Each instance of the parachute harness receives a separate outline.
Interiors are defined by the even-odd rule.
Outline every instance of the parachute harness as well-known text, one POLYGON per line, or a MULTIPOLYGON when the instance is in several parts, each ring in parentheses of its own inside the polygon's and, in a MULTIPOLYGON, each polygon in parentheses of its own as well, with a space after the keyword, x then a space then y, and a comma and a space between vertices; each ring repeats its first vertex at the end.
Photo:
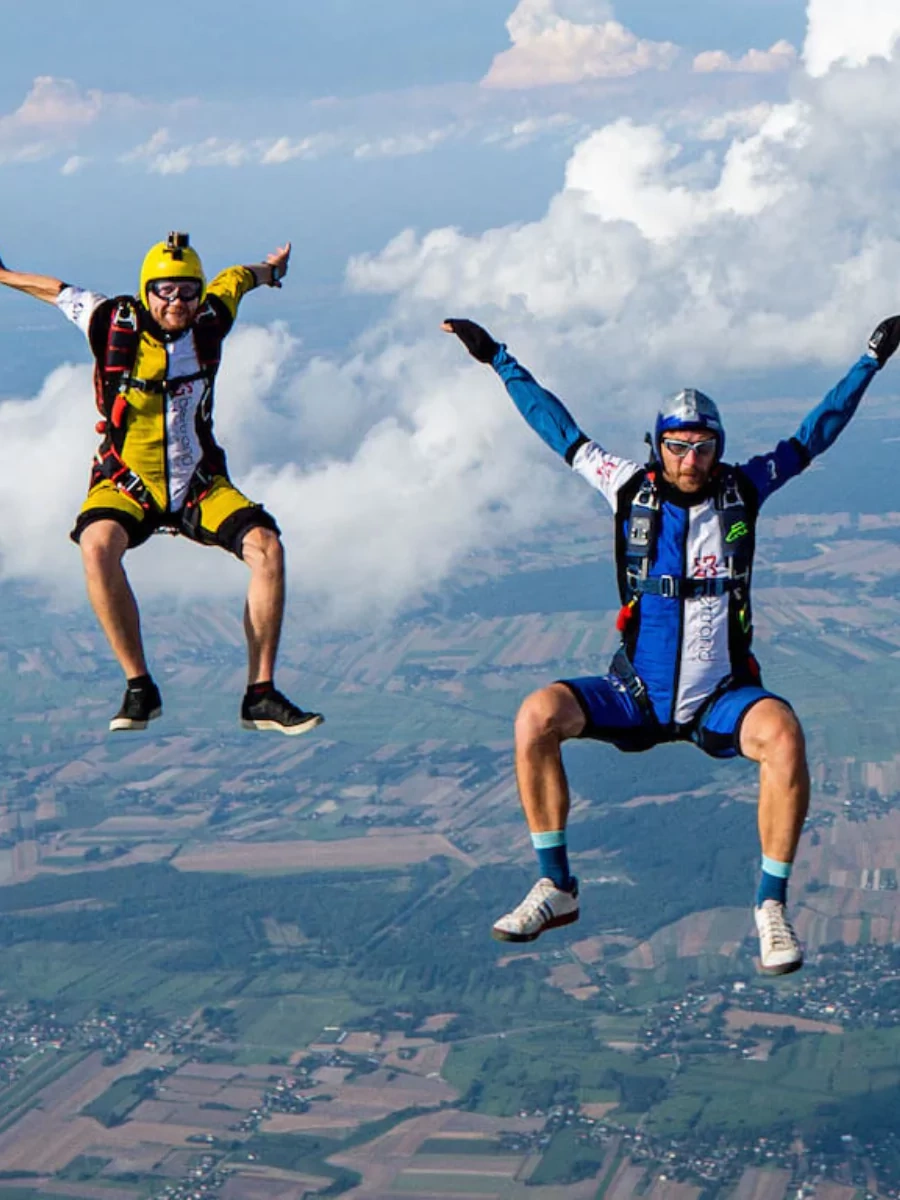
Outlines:
POLYGON ((713 578, 667 575, 651 576, 649 572, 658 536, 661 506, 657 463, 651 461, 639 477, 631 499, 625 494, 617 516, 617 530, 620 554, 619 582, 622 605, 615 625, 622 636, 622 643, 613 660, 612 667, 645 712, 651 711, 645 685, 633 668, 631 657, 637 637, 641 598, 645 595, 655 595, 674 600, 729 595, 729 638, 732 662, 741 666, 756 681, 759 677, 759 668, 750 650, 752 630, 749 590, 754 540, 755 513, 742 494, 737 471, 728 464, 718 468, 714 477, 713 499, 719 519, 728 575, 713 578))
MULTIPOLYGON (((220 364, 222 342, 229 327, 208 299, 197 314, 191 329, 200 370, 190 375, 156 381, 139 379, 132 375, 142 332, 140 313, 133 297, 121 296, 112 302, 109 325, 94 370, 95 398, 101 418, 96 425, 97 432, 105 436, 96 454, 92 474, 92 485, 105 478, 130 496, 147 512, 153 505, 153 498, 145 483, 126 463, 121 453, 128 421, 128 393, 133 390, 166 395, 183 384, 201 379, 207 384, 199 409, 201 420, 209 423, 212 384, 220 364)), ((193 528, 199 521, 199 505, 210 490, 215 472, 204 460, 195 469, 181 515, 181 523, 193 528)), ((164 526, 172 531, 177 531, 177 526, 164 526)))

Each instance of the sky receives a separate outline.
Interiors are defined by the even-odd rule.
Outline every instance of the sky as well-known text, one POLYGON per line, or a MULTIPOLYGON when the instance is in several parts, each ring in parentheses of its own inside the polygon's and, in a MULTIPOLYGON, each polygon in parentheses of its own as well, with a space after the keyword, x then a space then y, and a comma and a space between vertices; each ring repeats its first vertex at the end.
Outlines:
MULTIPOLYGON (((0 78, 0 253, 7 263, 112 293, 133 288, 142 252, 171 228, 189 229, 211 272, 234 261, 254 261, 288 238, 295 248, 286 288, 247 297, 220 376, 216 426, 239 485, 274 511, 285 533, 293 594, 310 621, 330 628, 388 620, 457 582, 473 559, 522 542, 547 521, 593 521, 592 499, 519 420, 490 369, 475 366, 437 326, 446 314, 478 318, 568 403, 588 434, 633 457, 660 396, 690 384, 721 398, 735 453, 759 449, 739 403, 750 396, 784 395, 789 435, 805 402, 852 363, 877 320, 899 308, 898 102, 900 13, 894 0, 683 0, 475 0, 300 3, 156 5, 152 37, 141 11, 93 0, 89 8, 47 0, 4 21, 4 70, 0 78)), ((20 512, 20 527, 0 532, 0 577, 27 579, 72 597, 81 567, 65 536, 82 495, 95 439, 86 349, 79 333, 48 307, 5 291, 0 296, 0 494, 20 512), (54 489, 43 486, 46 462, 54 462, 54 489)), ((244 585, 239 564, 166 538, 128 559, 138 589, 181 597, 244 585)))

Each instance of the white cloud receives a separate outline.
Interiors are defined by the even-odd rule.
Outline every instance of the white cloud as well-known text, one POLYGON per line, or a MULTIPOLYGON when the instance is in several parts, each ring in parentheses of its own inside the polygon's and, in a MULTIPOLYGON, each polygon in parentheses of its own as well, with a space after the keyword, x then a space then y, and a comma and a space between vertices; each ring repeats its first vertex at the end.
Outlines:
MULTIPOLYGON (((512 120, 504 114, 477 124, 470 119, 429 129, 398 129, 395 133, 375 136, 347 128, 296 138, 285 136, 245 139, 208 138, 195 142, 177 142, 168 127, 159 128, 149 137, 120 156, 120 163, 141 165, 152 174, 183 174, 192 170, 212 167, 251 168, 258 165, 279 166, 297 160, 314 160, 329 155, 343 154, 360 161, 427 154, 450 140, 502 145, 507 149, 519 148, 540 137, 576 125, 576 119, 569 113, 554 113, 512 120)), ((77 168, 68 164, 66 174, 77 168)))
POLYGON ((613 18, 610 4, 579 0, 521 0, 506 23, 513 47, 496 55, 482 84, 487 88, 524 88, 575 83, 583 80, 629 76, 641 71, 669 69, 677 57, 678 49, 672 43, 641 40, 613 18))
POLYGON ((139 103, 129 95, 104 93, 94 88, 83 92, 73 81, 49 76, 38 76, 20 106, 11 113, 0 115, 0 162, 34 162, 42 160, 73 146, 84 131, 98 122, 102 115, 115 111, 119 113, 133 111, 139 103))
POLYGON ((484 553, 521 536, 550 515, 559 493, 560 475, 549 461, 535 463, 521 453, 519 436, 503 436, 509 419, 504 405, 497 405, 496 382, 477 368, 460 369, 454 345, 426 360, 417 348, 387 352, 366 364, 366 374, 355 381, 371 396, 389 388, 399 410, 369 428, 359 444, 304 471, 290 464, 273 473, 259 470, 246 481, 279 515, 297 574, 297 583, 314 610, 334 622, 370 621, 393 616, 399 606, 420 599, 457 571, 474 548, 484 553), (444 365, 444 381, 435 381, 435 363, 444 365))
POLYGON ((79 571, 78 554, 66 554, 66 539, 88 480, 92 454, 97 440, 93 427, 96 419, 90 369, 85 366, 62 366, 51 372, 37 396, 29 400, 10 400, 0 403, 0 502, 6 511, 17 511, 16 529, 0 529, 0 569, 5 578, 36 576, 56 584, 75 582, 79 571), (44 466, 50 464, 54 486, 47 488, 44 466))
POLYGON ((345 131, 292 138, 285 136, 242 140, 210 137, 198 142, 176 143, 167 127, 159 129, 148 139, 121 156, 121 162, 143 164, 152 174, 182 174, 197 168, 222 167, 238 168, 257 165, 278 166, 295 160, 312 159, 343 151, 358 159, 407 156, 427 153, 456 133, 455 127, 447 127, 423 132, 408 132, 372 139, 345 131))
POLYGON ((704 120, 696 131, 696 136, 702 141, 718 141, 734 134, 754 134, 759 132, 773 112, 775 106, 770 103, 759 103, 745 108, 727 111, 717 116, 704 120))
POLYGON ((61 131, 85 126, 94 122, 110 99, 97 90, 81 91, 73 81, 46 76, 35 78, 31 89, 20 106, 11 114, 0 117, 0 138, 14 132, 27 131, 61 131))
POLYGON ((518 149, 549 133, 557 133, 565 129, 572 130, 577 125, 583 126, 583 122, 577 121, 573 115, 568 113, 554 113, 546 115, 530 117, 513 122, 510 126, 487 134, 484 139, 486 144, 499 144, 508 150, 518 149))
POLYGON ((397 294, 397 313, 447 312, 481 317, 516 347, 534 345, 563 391, 577 386, 582 373, 601 369, 613 394, 626 387, 671 386, 696 373, 756 370, 814 361, 840 365, 879 318, 898 307, 895 281, 900 263, 900 128, 894 116, 900 101, 900 63, 877 63, 804 83, 791 103, 726 112, 704 131, 722 144, 686 145, 670 126, 617 120, 583 138, 570 157, 563 186, 541 219, 468 237, 453 228, 398 235, 381 253, 352 260, 347 279, 358 290, 397 294))
POLYGON ((76 173, 84 167, 90 160, 88 157, 80 155, 73 155, 67 158, 60 169, 60 173, 64 175, 71 175, 76 173))
POLYGON ((734 59, 725 52, 720 50, 706 51, 699 54, 693 59, 692 70, 697 73, 715 73, 719 72, 742 73, 769 73, 791 69, 797 62, 797 52, 793 45, 785 40, 781 40, 773 44, 768 50, 749 49, 741 58, 734 59))
POLYGON ((284 136, 276 138, 261 154, 260 162, 264 165, 279 165, 298 159, 314 159, 339 146, 339 139, 330 134, 318 134, 295 139, 284 136))
MULTIPOLYGON (((506 405, 496 403, 496 384, 488 374, 460 362, 457 346, 434 329, 432 354, 424 357, 419 346, 376 338, 344 364, 315 360, 299 370, 293 358, 298 346, 283 327, 260 328, 240 327, 227 344, 216 409, 218 434, 228 450, 232 475, 245 492, 273 511, 286 536, 292 603, 302 605, 305 624, 341 625, 382 620, 436 588, 464 562, 474 545, 485 551, 517 537, 548 517, 558 494, 559 474, 549 460, 525 468, 521 448, 528 433, 509 427, 506 405)), ((66 539, 83 496, 96 437, 90 371, 85 367, 62 367, 52 373, 36 399, 0 403, 0 500, 20 514, 14 528, 0 529, 0 571, 4 577, 37 577, 56 588, 63 599, 82 595, 80 557, 66 539), (35 465, 53 463, 53 488, 35 465)), ((244 570, 227 555, 158 537, 128 558, 128 569, 140 597, 241 591, 247 582, 244 570)))
POLYGON ((199 142, 174 145, 168 128, 160 128, 148 140, 122 156, 121 161, 125 163, 146 163, 148 170, 162 175, 181 174, 195 167, 240 167, 261 160, 263 151, 259 143, 216 137, 210 137, 199 142))
POLYGON ((895 44, 900 36, 900 7, 895 0, 860 0, 856 3, 849 3, 845 0, 808 0, 807 9, 808 25, 803 57, 808 72, 815 77, 823 75, 834 65, 860 66, 877 57, 890 58, 895 51, 895 44))
POLYGON ((452 127, 435 129, 422 133, 411 133, 379 138, 373 141, 364 142, 356 147, 353 152, 354 158, 363 159, 390 157, 401 157, 426 153, 436 148, 456 131, 452 127))

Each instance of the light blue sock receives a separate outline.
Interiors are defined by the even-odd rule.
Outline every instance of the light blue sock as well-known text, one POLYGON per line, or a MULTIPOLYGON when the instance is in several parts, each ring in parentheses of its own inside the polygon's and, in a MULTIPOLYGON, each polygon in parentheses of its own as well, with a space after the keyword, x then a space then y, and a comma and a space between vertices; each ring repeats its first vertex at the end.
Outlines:
POLYGON ((531 840, 536 852, 542 877, 549 877, 559 889, 568 890, 571 884, 567 853, 566 830, 531 833, 531 840))
POLYGON ((777 861, 762 855, 762 869, 757 894, 756 903, 758 908, 766 899, 773 899, 782 904, 786 903, 788 880, 791 874, 792 864, 777 861))

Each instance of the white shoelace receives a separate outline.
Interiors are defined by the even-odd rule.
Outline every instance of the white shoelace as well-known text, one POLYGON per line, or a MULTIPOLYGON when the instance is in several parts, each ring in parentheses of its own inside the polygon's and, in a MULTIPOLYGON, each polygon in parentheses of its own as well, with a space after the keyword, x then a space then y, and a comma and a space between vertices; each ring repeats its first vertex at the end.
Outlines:
POLYGON ((783 949, 792 948, 797 942, 796 935, 782 905, 763 904, 762 913, 765 924, 765 933, 770 942, 773 949, 783 949))
POLYGON ((528 895, 516 908, 511 915, 521 920, 528 920, 540 914, 541 907, 549 897, 553 891, 557 890, 553 884, 540 879, 532 888, 528 895))

